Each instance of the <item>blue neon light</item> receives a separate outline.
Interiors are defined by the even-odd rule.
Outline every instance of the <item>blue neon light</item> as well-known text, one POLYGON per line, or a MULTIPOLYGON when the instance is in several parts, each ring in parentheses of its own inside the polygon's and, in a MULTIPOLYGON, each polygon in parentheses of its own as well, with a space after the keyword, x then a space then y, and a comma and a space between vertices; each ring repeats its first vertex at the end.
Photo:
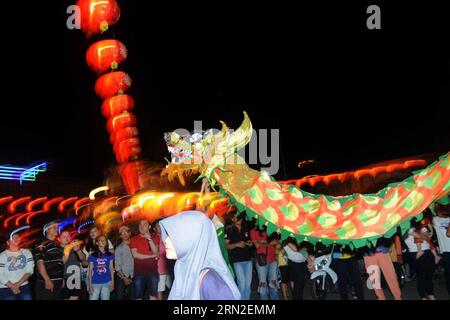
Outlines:
POLYGON ((89 225, 94 224, 94 220, 89 220, 89 221, 82 223, 78 228, 78 234, 82 233, 81 232, 81 229, 89 225))
POLYGON ((47 161, 37 165, 29 168, 24 168, 8 166, 0 166, 0 179, 9 180, 19 180, 21 185, 23 181, 36 181, 36 177, 39 173, 47 171, 47 161))
POLYGON ((59 223, 58 234, 61 234, 62 229, 71 224, 73 224, 73 222, 74 222, 76 218, 74 217, 73 217, 66 219, 59 223))

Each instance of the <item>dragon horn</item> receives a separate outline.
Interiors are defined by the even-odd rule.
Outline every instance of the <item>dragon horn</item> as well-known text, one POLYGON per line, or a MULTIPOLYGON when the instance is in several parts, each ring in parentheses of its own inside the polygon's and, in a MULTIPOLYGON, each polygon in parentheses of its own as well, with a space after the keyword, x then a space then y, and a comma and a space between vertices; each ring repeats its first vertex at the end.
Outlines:
POLYGON ((222 125, 221 134, 223 135, 227 134, 225 133, 228 132, 229 128, 228 127, 224 121, 220 121, 220 122, 222 125))
POLYGON ((237 130, 230 134, 229 138, 226 142, 226 146, 227 154, 231 154, 237 150, 241 149, 247 145, 251 139, 252 135, 252 124, 248 115, 244 110, 244 119, 240 126, 237 130))

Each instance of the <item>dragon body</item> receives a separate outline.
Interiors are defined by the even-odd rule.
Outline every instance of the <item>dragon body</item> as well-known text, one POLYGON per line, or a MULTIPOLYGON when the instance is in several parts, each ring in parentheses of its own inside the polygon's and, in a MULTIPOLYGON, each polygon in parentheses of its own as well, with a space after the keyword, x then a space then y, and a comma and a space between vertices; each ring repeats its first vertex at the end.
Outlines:
POLYGON ((172 160, 163 172, 171 179, 178 177, 184 183, 183 175, 198 173, 200 178, 207 179, 212 188, 217 189, 235 205, 240 212, 245 212, 249 218, 255 218, 260 227, 265 225, 269 234, 276 232, 281 233, 281 238, 294 237, 299 241, 321 242, 325 245, 335 243, 357 247, 374 245, 378 238, 384 236, 388 237, 394 234, 399 226, 404 233, 409 227, 411 219, 420 217, 423 211, 437 200, 449 204, 450 182, 450 153, 446 154, 424 169, 413 172, 412 176, 400 182, 391 184, 374 194, 354 194, 336 197, 318 194, 309 193, 292 184, 278 183, 264 171, 252 170, 236 152, 250 141, 252 134, 252 125, 248 115, 244 111, 244 120, 239 128, 233 132, 222 122, 222 130, 216 134, 208 133, 194 137, 183 137, 174 132, 165 134, 165 139, 172 156, 172 160))

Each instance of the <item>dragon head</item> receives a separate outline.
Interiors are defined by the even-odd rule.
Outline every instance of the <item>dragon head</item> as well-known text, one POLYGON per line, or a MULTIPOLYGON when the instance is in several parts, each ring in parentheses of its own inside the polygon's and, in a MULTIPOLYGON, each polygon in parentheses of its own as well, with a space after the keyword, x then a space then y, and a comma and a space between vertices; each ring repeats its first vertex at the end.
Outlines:
POLYGON ((225 123, 221 121, 222 127, 221 131, 215 134, 211 129, 203 133, 195 133, 182 136, 175 132, 164 133, 164 138, 171 156, 171 161, 161 175, 167 174, 170 181, 176 174, 181 182, 184 186, 184 180, 183 175, 188 175, 194 173, 200 173, 200 177, 209 177, 213 169, 226 163, 232 163, 238 159, 236 152, 244 147, 248 144, 252 136, 252 124, 246 112, 244 110, 244 120, 238 129, 234 131, 229 129, 225 123), (236 155, 236 157, 231 156, 236 155))

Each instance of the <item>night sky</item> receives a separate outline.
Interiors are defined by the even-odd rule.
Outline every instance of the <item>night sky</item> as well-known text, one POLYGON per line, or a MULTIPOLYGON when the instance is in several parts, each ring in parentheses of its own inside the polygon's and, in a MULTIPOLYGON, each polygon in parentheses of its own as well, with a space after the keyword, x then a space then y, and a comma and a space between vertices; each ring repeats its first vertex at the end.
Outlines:
MULTIPOLYGON (((162 133, 181 127, 192 130, 194 120, 203 120, 204 128, 220 128, 219 120, 224 120, 231 127, 237 127, 242 120, 242 110, 248 112, 255 128, 280 128, 283 166, 276 178, 298 178, 305 174, 346 170, 376 162, 428 152, 448 152, 450 145, 448 111, 450 104, 450 58, 447 9, 409 3, 382 4, 382 30, 367 30, 366 25, 366 5, 342 1, 292 7, 266 5, 256 2, 245 9, 240 3, 210 7, 169 3, 165 8, 153 1, 121 0, 121 20, 107 33, 126 43, 129 53, 128 61, 120 67, 134 79, 130 93, 136 100, 136 113, 144 159, 161 164, 167 155, 162 133), (297 168, 297 162, 312 158, 319 162, 314 172, 303 172, 297 168)), ((85 53, 90 43, 81 32, 66 29, 66 8, 74 1, 53 0, 43 1, 11 1, 2 3, 2 16, 14 18, 0 20, 2 45, 1 62, 3 93, 0 121, 1 146, 0 164, 26 165, 39 160, 51 161, 54 179, 88 181, 95 186, 101 184, 104 168, 115 161, 100 109, 101 101, 94 93, 95 74, 85 64, 85 53)))

